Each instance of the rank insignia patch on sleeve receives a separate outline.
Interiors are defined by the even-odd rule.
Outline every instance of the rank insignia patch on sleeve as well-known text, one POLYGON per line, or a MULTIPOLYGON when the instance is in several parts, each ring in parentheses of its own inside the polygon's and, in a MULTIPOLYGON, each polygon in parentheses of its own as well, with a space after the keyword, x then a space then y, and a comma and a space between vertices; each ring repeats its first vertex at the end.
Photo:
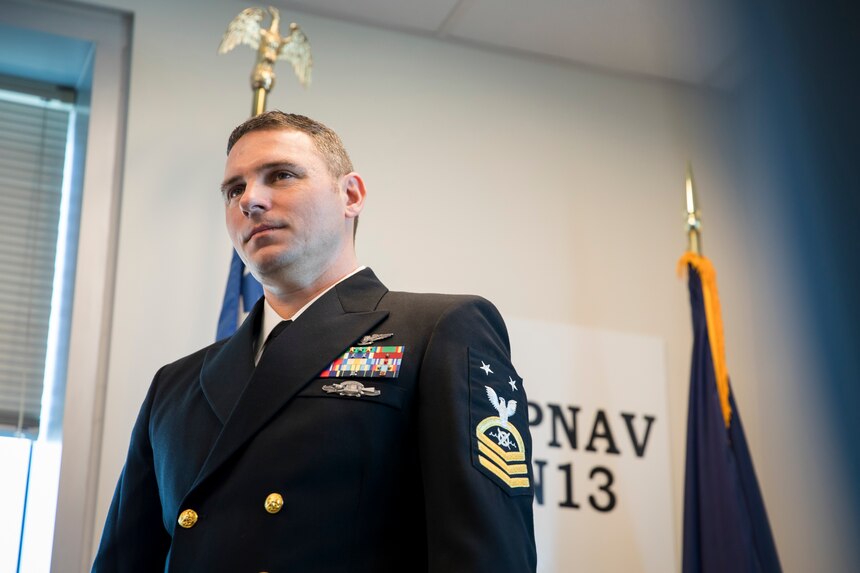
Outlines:
POLYGON ((318 376, 324 378, 359 377, 364 378, 398 378, 405 346, 358 346, 349 348, 344 354, 335 359, 329 367, 318 376))
POLYGON ((474 466, 510 495, 531 495, 531 486, 529 466, 531 458, 530 451, 531 444, 528 432, 527 403, 521 387, 521 381, 509 362, 486 356, 470 347, 469 354, 470 405, 472 423, 474 428, 472 457, 474 466), (520 429, 525 430, 525 437, 521 434, 520 429))

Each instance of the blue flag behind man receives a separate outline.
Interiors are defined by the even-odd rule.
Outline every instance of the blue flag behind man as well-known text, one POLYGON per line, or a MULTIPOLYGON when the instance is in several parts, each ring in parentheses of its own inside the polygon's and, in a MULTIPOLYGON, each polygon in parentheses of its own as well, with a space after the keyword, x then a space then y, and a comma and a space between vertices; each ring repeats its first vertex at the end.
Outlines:
POLYGON ((726 369, 722 328, 715 272, 708 259, 688 252, 679 260, 679 272, 686 266, 688 270, 694 334, 688 418, 685 482, 683 540, 683 573, 733 572, 780 572, 781 568, 762 497, 758 485, 737 407, 732 394, 726 369))
POLYGON ((235 332, 244 317, 263 294, 262 287, 251 274, 247 272, 243 262, 234 249, 233 252, 224 297, 217 327, 216 340, 221 340, 230 336, 235 332))

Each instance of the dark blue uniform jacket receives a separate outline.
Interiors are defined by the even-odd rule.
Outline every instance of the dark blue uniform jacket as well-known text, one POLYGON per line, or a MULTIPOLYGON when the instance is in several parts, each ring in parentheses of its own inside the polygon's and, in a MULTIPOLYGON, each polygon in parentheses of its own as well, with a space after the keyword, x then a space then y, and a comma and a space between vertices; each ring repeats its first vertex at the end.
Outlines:
POLYGON ((389 292, 367 268, 328 291, 269 344, 255 369, 254 347, 263 311, 259 302, 235 335, 158 370, 133 429, 127 460, 117 486, 93 570, 97 572, 349 572, 528 573, 536 564, 532 513, 533 489, 526 395, 512 365, 506 327, 494 306, 480 297, 389 292), (396 375, 320 377, 335 360, 370 334, 394 334, 363 348, 404 347, 396 375), (350 379, 369 389, 362 397, 323 389, 350 379), (284 500, 276 513, 265 503, 272 493, 284 500))

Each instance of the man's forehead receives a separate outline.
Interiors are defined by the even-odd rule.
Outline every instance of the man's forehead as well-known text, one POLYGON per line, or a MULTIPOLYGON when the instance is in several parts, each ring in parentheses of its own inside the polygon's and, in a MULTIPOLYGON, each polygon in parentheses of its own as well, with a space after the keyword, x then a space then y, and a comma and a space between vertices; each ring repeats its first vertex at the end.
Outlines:
POLYGON ((312 139, 307 133, 291 128, 272 128, 270 129, 262 129, 251 131, 243 135, 235 142, 231 151, 228 157, 238 148, 242 148, 252 144, 256 146, 269 143, 274 145, 295 146, 302 148, 309 148, 316 151, 316 147, 312 139))
POLYGON ((294 129, 267 129, 249 132, 237 140, 228 155, 225 167, 225 175, 236 169, 252 169, 258 166, 275 162, 287 162, 312 164, 315 160, 324 165, 325 161, 314 142, 308 134, 294 129))

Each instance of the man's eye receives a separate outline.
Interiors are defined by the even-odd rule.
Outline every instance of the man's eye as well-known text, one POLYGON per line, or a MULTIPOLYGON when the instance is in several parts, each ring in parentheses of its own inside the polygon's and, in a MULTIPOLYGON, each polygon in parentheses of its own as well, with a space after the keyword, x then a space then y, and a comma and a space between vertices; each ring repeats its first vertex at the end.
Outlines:
POLYGON ((228 200, 232 200, 238 197, 243 193, 244 187, 240 186, 236 186, 228 189, 225 194, 225 198, 228 200))
POLYGON ((291 172, 285 171, 277 171, 272 174, 272 178, 275 180, 285 180, 293 178, 295 176, 291 172))

